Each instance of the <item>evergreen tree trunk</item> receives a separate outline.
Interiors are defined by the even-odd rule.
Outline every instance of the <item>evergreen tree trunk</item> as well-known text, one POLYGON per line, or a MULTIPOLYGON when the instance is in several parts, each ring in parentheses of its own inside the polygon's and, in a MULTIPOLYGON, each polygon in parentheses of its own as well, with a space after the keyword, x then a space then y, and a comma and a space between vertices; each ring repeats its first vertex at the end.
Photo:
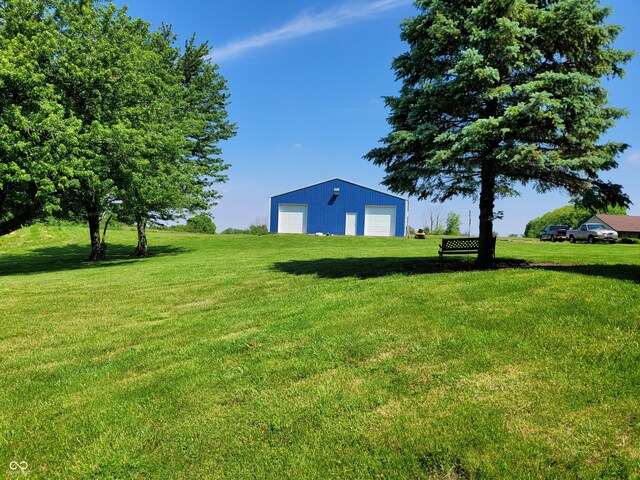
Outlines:
POLYGON ((91 247, 91 251, 89 259, 91 261, 95 261, 104 260, 106 252, 106 245, 103 243, 100 232, 100 217, 97 215, 92 215, 88 217, 89 229, 90 229, 91 247))
POLYGON ((138 257, 144 257, 148 255, 148 250, 146 234, 146 223, 147 219, 144 217, 140 217, 137 221, 138 243, 134 254, 138 257))
POLYGON ((480 210, 479 221, 479 250, 477 260, 477 264, 479 268, 492 268, 493 264, 493 255, 492 251, 493 243, 493 217, 495 198, 495 168, 492 160, 484 160, 482 165, 481 176, 480 210))

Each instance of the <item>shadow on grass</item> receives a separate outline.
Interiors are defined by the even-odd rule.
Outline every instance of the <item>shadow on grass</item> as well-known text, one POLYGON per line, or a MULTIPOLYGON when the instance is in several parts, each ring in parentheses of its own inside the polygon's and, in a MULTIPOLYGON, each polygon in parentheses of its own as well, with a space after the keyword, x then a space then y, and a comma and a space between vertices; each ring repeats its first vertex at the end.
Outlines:
POLYGON ((615 265, 604 265, 600 264, 586 265, 558 265, 548 264, 542 265, 531 264, 529 268, 536 268, 553 271, 599 277, 617 280, 630 281, 640 284, 640 265, 627 265, 623 264, 615 265))
MULTIPOLYGON (((352 277, 363 279, 375 278, 398 274, 408 275, 431 274, 437 274, 478 270, 473 257, 462 259, 446 259, 441 263, 437 257, 368 257, 366 258, 330 258, 302 261, 295 260, 291 261, 274 263, 271 268, 276 271, 296 275, 316 275, 321 278, 334 279, 352 277)), ((515 259, 496 259, 494 269, 539 269, 619 280, 632 281, 640 284, 640 265, 572 265, 544 264, 515 259)))
POLYGON ((314 274, 320 277, 333 279, 351 277, 363 279, 382 277, 397 274, 409 275, 442 273, 458 271, 469 271, 475 269, 474 259, 464 260, 454 260, 448 259, 440 264, 438 257, 367 257, 365 258, 328 258, 315 260, 278 262, 272 265, 272 270, 297 275, 307 275, 314 274))
MULTIPOLYGON (((65 246, 36 248, 19 255, 0 255, 0 276, 18 275, 35 273, 94 268, 101 268, 139 262, 145 259, 133 256, 134 247, 130 245, 108 244, 106 261, 92 262, 87 260, 90 250, 89 245, 72 245, 65 246)), ((182 247, 162 246, 149 247, 149 257, 177 255, 188 252, 190 250, 182 247)))

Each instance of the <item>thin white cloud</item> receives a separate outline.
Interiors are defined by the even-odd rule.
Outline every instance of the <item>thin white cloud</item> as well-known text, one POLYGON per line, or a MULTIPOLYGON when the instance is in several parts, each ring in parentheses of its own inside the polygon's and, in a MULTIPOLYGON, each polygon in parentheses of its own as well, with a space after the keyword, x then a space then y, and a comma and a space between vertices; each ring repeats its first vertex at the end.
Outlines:
POLYGON ((371 3, 347 4, 318 13, 301 15, 279 28, 247 38, 230 43, 212 51, 211 58, 216 62, 224 61, 239 57, 251 51, 264 48, 273 44, 281 43, 315 33, 334 29, 369 18, 373 17, 379 14, 411 3, 411 0, 377 0, 371 3))
POLYGON ((629 151, 625 156, 625 158, 629 163, 637 165, 640 165, 640 150, 634 150, 636 149, 629 151))
POLYGON ((292 145, 293 148, 298 149, 302 148, 304 146, 300 143, 296 143, 292 145))

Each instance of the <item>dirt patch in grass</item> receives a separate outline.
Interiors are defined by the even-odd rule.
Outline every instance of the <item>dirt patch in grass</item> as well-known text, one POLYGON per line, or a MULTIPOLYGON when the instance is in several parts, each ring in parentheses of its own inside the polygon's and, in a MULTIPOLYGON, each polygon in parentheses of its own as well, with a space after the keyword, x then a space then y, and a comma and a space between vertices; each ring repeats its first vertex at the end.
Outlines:
POLYGON ((387 361, 387 360, 391 360, 404 353, 406 353, 396 350, 390 350, 388 351, 384 351, 374 356, 368 358, 363 362, 364 366, 370 366, 387 361))

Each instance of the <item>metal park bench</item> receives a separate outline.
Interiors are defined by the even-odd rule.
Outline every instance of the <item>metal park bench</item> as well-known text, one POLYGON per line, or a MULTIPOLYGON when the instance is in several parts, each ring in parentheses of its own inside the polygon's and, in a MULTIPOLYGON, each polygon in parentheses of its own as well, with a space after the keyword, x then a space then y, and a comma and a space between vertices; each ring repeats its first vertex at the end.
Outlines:
MULTIPOLYGON (((464 238, 443 238, 440 246, 439 253, 440 262, 443 258, 443 255, 452 254, 467 254, 478 253, 480 241, 480 239, 476 237, 466 237, 464 238)), ((493 257, 495 257, 495 251, 496 237, 494 236, 491 241, 493 257)))

